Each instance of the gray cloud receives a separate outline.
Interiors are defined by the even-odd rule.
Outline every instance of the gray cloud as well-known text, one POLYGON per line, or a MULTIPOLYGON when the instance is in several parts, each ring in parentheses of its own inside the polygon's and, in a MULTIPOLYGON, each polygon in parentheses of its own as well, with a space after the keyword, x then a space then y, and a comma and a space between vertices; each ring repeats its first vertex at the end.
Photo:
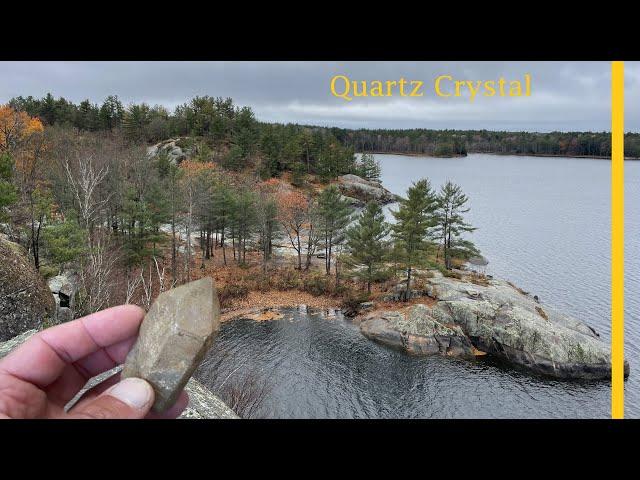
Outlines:
MULTIPOLYGON (((17 95, 42 96, 48 92, 78 102, 86 98, 99 103, 108 95, 117 94, 124 103, 143 102, 163 105, 172 108, 196 95, 229 96, 238 104, 251 106, 260 120, 350 127, 417 128, 475 128, 542 131, 559 130, 588 130, 601 131, 610 129, 610 65, 606 62, 0 62, 0 104, 17 95), (527 98, 478 98, 472 103, 466 98, 440 98, 433 95, 432 84, 437 75, 448 74, 459 80, 521 79, 526 72, 532 75, 532 96, 527 98), (329 89, 330 79, 339 73, 355 80, 396 80, 400 77, 425 81, 425 97, 357 98, 350 102, 332 96, 329 89)), ((626 131, 640 131, 640 63, 627 62, 626 67, 626 131)))

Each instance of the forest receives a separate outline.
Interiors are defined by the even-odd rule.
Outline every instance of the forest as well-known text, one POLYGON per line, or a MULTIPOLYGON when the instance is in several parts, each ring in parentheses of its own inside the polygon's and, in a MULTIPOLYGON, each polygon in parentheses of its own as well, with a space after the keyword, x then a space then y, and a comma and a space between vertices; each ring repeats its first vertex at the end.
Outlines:
MULTIPOLYGON (((547 133, 525 132, 505 132, 482 130, 430 130, 422 129, 400 130, 370 130, 366 129, 352 130, 335 128, 330 130, 342 144, 352 146, 355 150, 380 153, 397 153, 442 156, 453 156, 477 153, 527 155, 611 157, 611 136, 609 132, 551 132, 547 133)), ((629 158, 640 158, 640 134, 628 132, 625 136, 625 156, 629 158)))
MULTIPOLYGON (((267 176, 282 170, 300 168, 296 163, 303 163, 309 172, 314 153, 328 161, 318 145, 328 138, 346 148, 360 152, 399 153, 444 156, 455 156, 470 153, 609 157, 611 153, 610 132, 518 132, 475 130, 387 129, 343 129, 291 124, 287 125, 271 124, 257 121, 249 107, 237 109, 230 98, 197 97, 169 112, 165 107, 142 104, 124 106, 116 96, 110 96, 99 105, 86 100, 77 105, 70 101, 47 94, 44 98, 19 97, 9 100, 9 106, 39 119, 45 124, 71 126, 84 131, 111 131, 121 127, 129 138, 153 143, 174 136, 206 136, 217 141, 228 137, 232 128, 237 142, 236 157, 267 141, 262 151, 273 155, 274 147, 283 146, 287 149, 265 169, 262 175, 267 176), (228 120, 231 116, 238 117, 233 126, 228 120)), ((626 133, 625 138, 625 155, 630 158, 640 158, 640 133, 626 133)))
POLYGON ((340 175, 355 174, 370 182, 379 182, 380 168, 371 154, 354 155, 354 146, 343 143, 332 129, 258 123, 249 107, 236 107, 230 99, 198 97, 168 113, 164 108, 141 105, 123 106, 116 97, 109 97, 99 106, 84 102, 78 105, 48 96, 40 100, 19 98, 0 108, 0 232, 9 239, 24 246, 35 268, 46 278, 70 271, 79 278, 75 316, 94 312, 115 304, 136 303, 148 309, 157 293, 208 274, 216 279, 222 304, 229 308, 252 292, 298 291, 315 296, 329 296, 345 302, 367 299, 374 289, 384 289, 404 276, 408 284, 405 300, 410 298, 413 271, 428 264, 447 272, 470 256, 480 254, 464 235, 475 229, 464 221, 467 199, 459 186, 449 182, 438 190, 425 179, 417 181, 398 204, 394 224, 386 222, 381 206, 370 201, 359 211, 341 193, 335 181, 340 175), (177 160, 165 146, 170 144, 186 154, 177 160))

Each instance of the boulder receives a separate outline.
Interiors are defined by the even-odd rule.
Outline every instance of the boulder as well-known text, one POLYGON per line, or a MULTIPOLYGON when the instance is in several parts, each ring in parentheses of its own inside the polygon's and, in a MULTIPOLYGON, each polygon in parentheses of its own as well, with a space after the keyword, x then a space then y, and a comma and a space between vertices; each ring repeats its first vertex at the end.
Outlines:
POLYGON ((170 161, 174 164, 178 164, 187 158, 190 152, 183 150, 177 143, 182 139, 178 138, 176 139, 169 139, 154 145, 147 148, 147 154, 149 157, 153 157, 163 153, 166 154, 170 161))
MULTIPOLYGON (((361 330, 364 335, 390 345, 404 345, 402 336, 417 335, 431 338, 433 330, 443 325, 468 339, 462 345, 471 345, 476 349, 537 373, 563 379, 575 378, 586 379, 610 379, 611 365, 609 345, 602 341, 593 328, 578 320, 539 303, 530 296, 508 282, 491 279, 480 285, 471 282, 469 276, 459 280, 438 275, 428 279, 427 294, 437 301, 432 307, 416 306, 405 312, 373 313, 361 323, 361 330)), ((416 346, 411 349, 417 353, 437 353, 431 341, 432 346, 421 351, 416 346)), ((625 376, 629 375, 629 364, 625 362, 625 376)))
POLYGON ((33 329, 38 329, 53 322, 55 317, 55 301, 44 279, 35 268, 22 247, 10 241, 0 234, 0 299, 0 341, 6 341, 26 331, 33 329))
POLYGON ((392 346, 403 349, 411 353, 425 355, 437 354, 449 356, 464 357, 474 357, 474 348, 459 326, 445 324, 430 315, 430 310, 427 306, 418 304, 403 311, 393 311, 374 314, 363 320, 360 325, 361 332, 368 338, 392 346))
MULTIPOLYGON (((382 297, 382 301, 389 302, 395 302, 404 301, 407 296, 407 280, 405 279, 394 285, 390 292, 386 294, 382 297)), ((411 279, 411 286, 410 299, 415 299, 424 296, 424 291, 416 287, 415 279, 411 279)))
POLYGON ((70 272, 66 272, 49 279, 48 284, 49 288, 53 295, 56 306, 54 317, 55 323, 63 323, 72 320, 74 316, 75 301, 78 290, 78 282, 76 276, 70 272))
POLYGON ((370 201, 374 201, 382 205, 395 202, 397 201, 397 197, 385 188, 379 183, 366 180, 356 175, 349 174, 338 177, 338 187, 343 195, 351 199, 355 199, 363 204, 363 205, 370 201))

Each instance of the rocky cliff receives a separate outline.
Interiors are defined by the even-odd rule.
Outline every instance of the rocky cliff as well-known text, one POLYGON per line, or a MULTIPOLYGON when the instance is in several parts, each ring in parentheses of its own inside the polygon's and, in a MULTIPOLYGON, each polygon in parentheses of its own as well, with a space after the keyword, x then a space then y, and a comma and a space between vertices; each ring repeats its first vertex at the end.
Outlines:
POLYGON ((35 268, 22 247, 0 234, 0 342, 8 340, 19 334, 31 329, 37 329, 54 321, 55 313, 55 303, 54 298, 44 279, 35 268))

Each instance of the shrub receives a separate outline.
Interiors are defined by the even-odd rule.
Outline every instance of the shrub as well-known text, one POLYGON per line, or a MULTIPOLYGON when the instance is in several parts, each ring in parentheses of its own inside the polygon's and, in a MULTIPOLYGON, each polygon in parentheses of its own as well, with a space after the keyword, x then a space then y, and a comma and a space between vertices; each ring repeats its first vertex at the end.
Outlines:
POLYGON ((55 276, 59 274, 59 270, 56 266, 45 264, 41 265, 40 266, 39 271, 42 276, 46 279, 48 279, 55 276))
POLYGON ((304 279, 303 286, 303 290, 315 296, 320 296, 324 294, 329 292, 329 282, 326 276, 322 274, 318 273, 314 273, 304 279))
POLYGON ((231 281, 224 285, 220 290, 218 294, 220 303, 222 307, 228 306, 228 302, 233 299, 245 297, 249 292, 249 287, 243 282, 237 282, 231 281))
POLYGON ((275 289, 280 290, 287 290, 296 289, 300 287, 300 272, 292 268, 284 268, 286 269, 279 270, 273 274, 269 276, 271 283, 275 289))
POLYGON ((360 291, 356 291, 348 289, 345 295, 341 304, 341 309, 346 316, 356 316, 360 308, 360 304, 369 300, 370 296, 367 292, 360 291))

